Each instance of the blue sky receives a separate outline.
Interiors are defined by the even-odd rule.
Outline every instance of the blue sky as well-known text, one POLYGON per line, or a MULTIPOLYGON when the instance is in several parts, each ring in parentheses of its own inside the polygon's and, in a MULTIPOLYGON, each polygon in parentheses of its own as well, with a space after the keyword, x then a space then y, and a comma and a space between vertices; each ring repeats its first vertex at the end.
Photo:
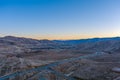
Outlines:
POLYGON ((83 38, 100 37, 104 37, 119 36, 120 34, 120 4, 119 6, 120 0, 0 0, 0 36, 4 36, 9 35, 27 37, 39 39, 78 39, 83 38))

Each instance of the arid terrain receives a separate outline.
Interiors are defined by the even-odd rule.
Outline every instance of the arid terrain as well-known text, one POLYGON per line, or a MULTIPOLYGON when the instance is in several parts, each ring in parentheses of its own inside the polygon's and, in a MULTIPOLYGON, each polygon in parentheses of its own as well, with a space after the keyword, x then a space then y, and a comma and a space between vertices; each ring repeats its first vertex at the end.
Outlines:
POLYGON ((71 40, 38 40, 20 37, 7 36, 5 37, 1 37, 0 40, 0 80, 120 80, 120 39, 119 37, 109 38, 95 38, 91 39, 71 40))

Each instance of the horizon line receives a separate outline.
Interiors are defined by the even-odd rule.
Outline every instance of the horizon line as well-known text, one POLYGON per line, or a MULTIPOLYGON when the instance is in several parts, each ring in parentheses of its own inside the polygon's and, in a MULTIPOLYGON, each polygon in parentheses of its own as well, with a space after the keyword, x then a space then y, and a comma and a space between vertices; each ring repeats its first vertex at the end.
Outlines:
POLYGON ((8 35, 4 36, 0 36, 0 38, 8 37, 12 37, 23 38, 33 39, 38 40, 77 40, 88 39, 101 38, 117 38, 118 37, 119 39, 120 36, 111 36, 99 37, 94 37, 82 38, 75 38, 71 39, 73 38, 69 39, 51 39, 43 38, 41 39, 29 37, 21 36, 8 35))

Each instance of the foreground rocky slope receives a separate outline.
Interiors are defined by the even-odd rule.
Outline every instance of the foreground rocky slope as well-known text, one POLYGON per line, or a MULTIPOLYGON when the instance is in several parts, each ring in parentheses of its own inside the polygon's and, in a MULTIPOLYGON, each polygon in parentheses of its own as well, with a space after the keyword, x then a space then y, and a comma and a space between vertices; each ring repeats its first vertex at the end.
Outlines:
MULTIPOLYGON (((91 55, 82 56, 77 58, 73 58, 65 60, 60 61, 36 68, 32 68, 27 70, 19 71, 21 72, 16 72, 12 74, 8 75, 5 76, 0 78, 2 80, 8 79, 11 80, 9 79, 16 80, 112 80, 119 76, 119 73, 115 73, 115 72, 111 70, 115 67, 120 67, 120 63, 119 62, 115 63, 114 64, 114 60, 111 60, 109 63, 108 60, 106 64, 106 62, 98 61, 96 59, 98 57, 102 59, 102 56, 108 56, 110 57, 114 55, 105 54, 107 53, 101 53, 101 51, 98 55, 98 53, 95 53, 91 55), (92 58, 92 60, 90 59, 88 58, 92 58), (94 58, 95 57, 95 60, 94 58)), ((120 54, 116 54, 117 56, 120 55, 120 54)))

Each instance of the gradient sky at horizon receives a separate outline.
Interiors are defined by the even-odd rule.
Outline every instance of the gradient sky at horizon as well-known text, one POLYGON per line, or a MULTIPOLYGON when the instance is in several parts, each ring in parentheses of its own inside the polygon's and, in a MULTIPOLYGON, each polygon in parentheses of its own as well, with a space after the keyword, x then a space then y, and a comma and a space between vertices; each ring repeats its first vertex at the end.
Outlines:
POLYGON ((0 36, 4 36, 9 35, 26 37, 40 39, 79 39, 83 38, 102 37, 106 37, 119 36, 120 34, 120 0, 0 0, 0 36))

